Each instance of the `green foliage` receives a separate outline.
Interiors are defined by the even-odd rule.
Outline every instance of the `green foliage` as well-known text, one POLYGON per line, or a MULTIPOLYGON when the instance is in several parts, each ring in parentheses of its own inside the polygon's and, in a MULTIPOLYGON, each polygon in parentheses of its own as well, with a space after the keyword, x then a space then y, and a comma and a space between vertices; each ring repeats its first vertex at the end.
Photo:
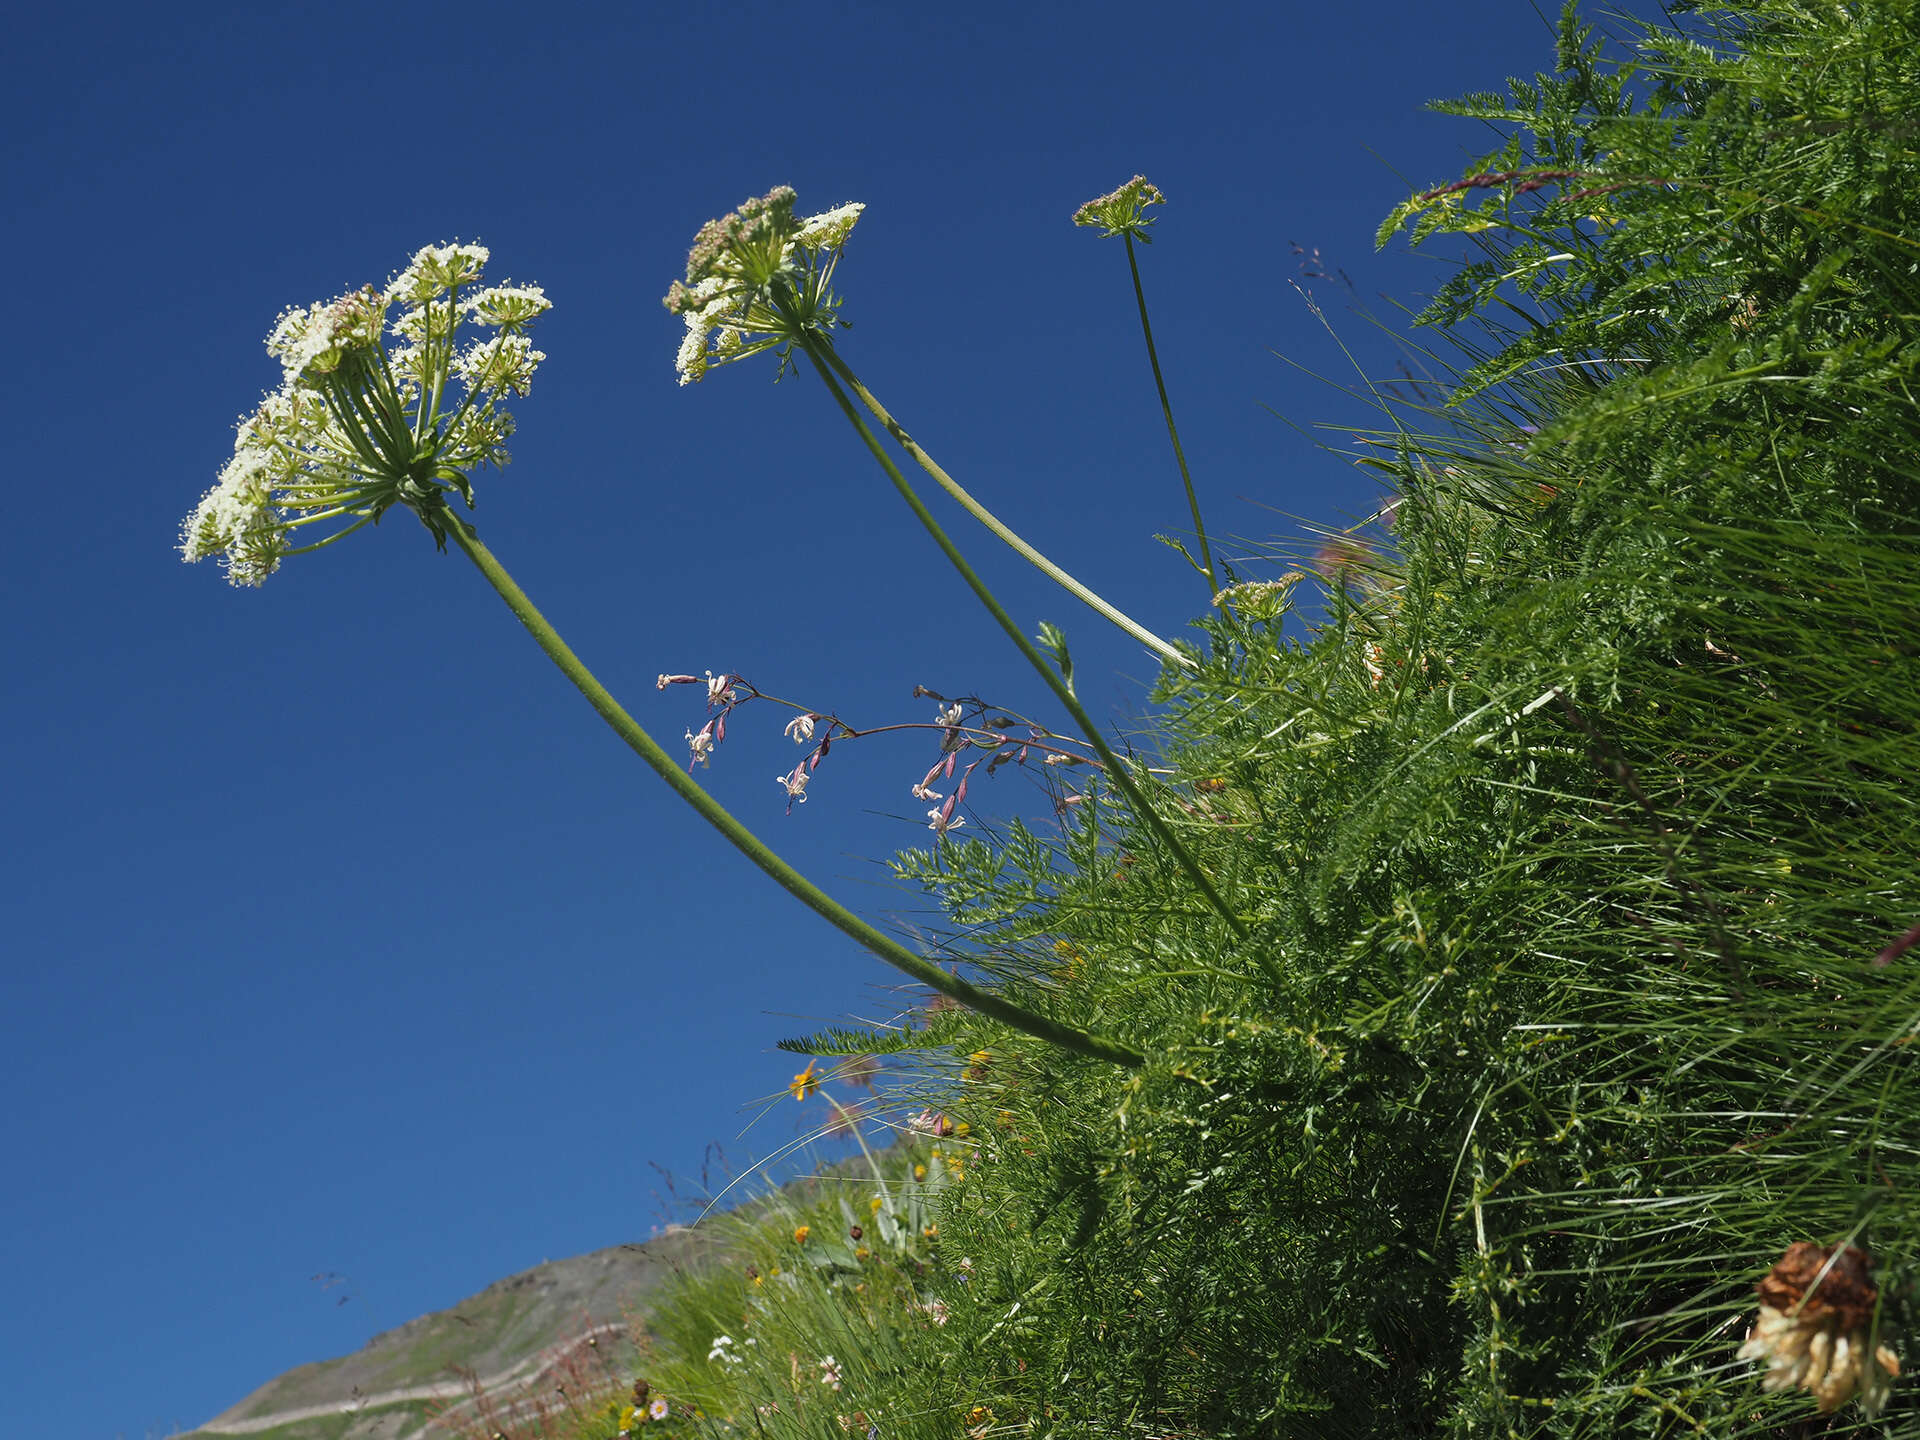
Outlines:
POLYGON ((643 1381, 677 1415, 691 1416, 708 1432, 785 1436, 867 1435, 874 1426, 891 1436, 952 1435, 960 1418, 948 1412, 946 1384, 929 1382, 938 1367, 945 1308, 931 1288, 934 1277, 948 1262, 939 1223, 942 1197, 966 1171, 965 1157, 949 1142, 898 1145, 771 1196, 768 1203, 717 1219, 719 1262, 684 1275, 658 1310, 643 1381))
MULTIPOLYGON (((883 1415, 879 1433, 1213 1436, 1920 1434, 1920 1401, 1909 1378, 1877 1421, 1853 1405, 1821 1418, 1804 1392, 1764 1395, 1738 1350, 1754 1311, 1753 1284, 1795 1240, 1863 1246, 1877 1261, 1876 1341, 1918 1333, 1920 952, 1875 962, 1920 916, 1914 777, 1920 775, 1920 124, 1920 7, 1908 0, 1771 0, 1648 34, 1630 63, 1610 60, 1568 12, 1553 73, 1452 107, 1510 135, 1459 184, 1414 197, 1389 220, 1423 240, 1464 233, 1474 252, 1423 315, 1463 356, 1446 407, 1400 406, 1368 455, 1400 492, 1390 520, 1320 552, 1321 606, 1307 625, 1277 590, 1230 595, 1204 621, 1197 669, 1169 669, 1135 753, 1153 757, 1159 813, 1227 897, 1251 938, 1235 936, 1148 830, 1093 779, 1050 839, 1014 825, 1003 843, 951 842, 895 866, 947 908, 956 955, 1034 1012, 1126 1041, 1151 1057, 1134 1072, 1067 1055, 966 1012, 942 1012, 921 1085, 967 1131, 959 1173, 937 1193, 938 1250, 898 1252, 883 1278, 813 1251, 758 1308, 735 1273, 701 1283, 662 1349, 707 1413, 744 1425, 750 1393, 814 1397, 783 1434, 830 1434, 826 1412, 883 1415), (753 1388, 707 1374, 699 1357, 723 1321, 770 1337, 753 1388), (834 1409, 801 1382, 824 1351, 848 1366, 834 1409)), ((822 1053, 881 1048, 868 1035, 828 1034, 822 1053)))

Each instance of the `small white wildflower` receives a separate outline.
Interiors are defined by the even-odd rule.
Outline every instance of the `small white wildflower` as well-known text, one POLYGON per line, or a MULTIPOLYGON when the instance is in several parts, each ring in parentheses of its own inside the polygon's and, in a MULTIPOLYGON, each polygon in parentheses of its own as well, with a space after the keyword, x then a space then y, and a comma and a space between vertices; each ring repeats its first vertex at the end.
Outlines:
POLYGON ((924 801, 941 801, 944 797, 942 793, 933 790, 924 783, 919 783, 912 787, 912 793, 916 799, 924 801))
POLYGON ((485 342, 474 346, 455 358, 454 368, 471 390, 478 391, 509 391, 523 399, 529 394, 533 372, 547 357, 524 335, 504 332, 485 342))
POLYGON ((936 713, 935 723, 942 726, 951 727, 958 725, 964 713, 964 707, 957 701, 936 713))
POLYGON ((669 1417, 669 1404, 664 1398, 656 1397, 651 1402, 648 1408, 649 1418, 654 1421, 662 1421, 669 1417))
POLYGON ((722 1334, 714 1338, 707 1356, 709 1362, 716 1362, 726 1366, 737 1366, 743 1362, 733 1348, 735 1343, 730 1335, 722 1334))
POLYGON ((443 246, 427 246, 418 251, 405 269, 390 281, 386 291, 387 299, 415 305, 422 305, 447 294, 452 288, 478 280, 491 254, 485 246, 454 243, 443 246))
POLYGON ((802 767, 797 767, 793 772, 777 777, 777 781, 785 789, 789 802, 805 803, 807 797, 805 792, 812 776, 802 767))
POLYGON ((820 1372, 820 1382, 837 1392, 842 1388, 843 1375, 836 1358, 829 1354, 823 1357, 819 1363, 820 1372))
POLYGON ((815 728, 816 716, 812 714, 802 714, 789 721, 783 732, 797 744, 804 744, 812 739, 815 728))
POLYGON ((931 809, 927 812, 930 820, 929 828, 943 838, 949 830, 964 827, 965 819, 957 814, 948 815, 944 805, 931 809))
POLYGON ((684 310, 685 333, 675 361, 681 387, 703 379, 711 358, 709 343, 714 331, 722 328, 722 318, 731 303, 721 294, 727 287, 726 277, 715 275, 701 281, 687 292, 689 306, 684 310))
POLYGON ((936 1298, 929 1301, 922 1307, 924 1311, 936 1326, 943 1326, 947 1324, 949 1319, 949 1312, 944 1302, 936 1298))
POLYGON ((516 332, 552 307, 541 286, 535 285, 515 285, 509 282, 487 288, 464 303, 477 323, 516 332))
POLYGON ((685 736, 691 752, 690 764, 708 765, 714 746, 714 738, 710 728, 704 728, 697 734, 689 730, 685 736))
POLYGON ((793 239, 793 244, 810 251, 835 248, 842 245, 866 206, 861 202, 852 202, 812 217, 804 221, 793 239))
POLYGON ((708 695, 708 707, 731 704, 738 698, 736 692, 730 688, 730 682, 734 677, 724 673, 716 677, 711 671, 705 672, 708 695))
POLYGON ((386 300, 370 286, 328 302, 316 302, 304 311, 295 306, 284 311, 267 341, 268 352, 282 362, 286 386, 311 385, 340 370, 354 354, 367 355, 376 350, 384 323, 386 300))

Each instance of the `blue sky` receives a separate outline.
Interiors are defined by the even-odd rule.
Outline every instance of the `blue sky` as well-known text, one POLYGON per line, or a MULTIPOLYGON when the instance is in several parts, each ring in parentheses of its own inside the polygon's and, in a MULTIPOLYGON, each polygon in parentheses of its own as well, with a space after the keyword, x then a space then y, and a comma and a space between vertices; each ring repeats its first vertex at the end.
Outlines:
MULTIPOLYGON (((604 680, 665 741, 700 723, 696 690, 654 691, 658 671, 726 670, 862 724, 931 718, 915 683, 1049 714, 1038 688, 922 538, 814 380, 748 364, 675 388, 676 325, 658 305, 698 224, 778 182, 798 188, 801 213, 866 201, 840 273, 847 359, 955 476, 1071 570, 1164 633, 1205 605, 1199 579, 1153 537, 1188 525, 1132 311, 1123 250, 1067 223, 1074 206, 1142 170, 1169 195, 1143 269, 1164 362, 1209 526, 1239 555, 1370 509, 1374 487, 1279 419, 1364 424, 1363 411, 1273 351, 1337 378, 1344 363, 1300 300, 1298 241, 1374 292, 1417 303, 1434 264, 1372 249, 1373 226, 1408 186, 1452 177, 1485 135, 1421 106, 1549 63, 1550 28, 1526 0, 1299 5, 378 6, 42 7, 11 29, 5 140, 14 325, 4 462, 18 540, 0 577, 8 623, 5 931, 0 1245, 11 1297, 0 1318, 10 1436, 139 1437, 201 1422, 288 1366, 333 1354, 538 1261, 643 1237, 665 1217, 655 1165, 695 1178, 712 1142, 745 1169, 822 1116, 785 1101, 749 1124, 797 1066, 772 1044, 817 1022, 896 1011, 891 973, 773 889, 625 754, 467 567, 402 515, 243 593, 176 557, 177 528, 231 449, 233 420, 278 379, 260 341, 281 308, 386 279, 420 245, 464 237, 492 247, 492 275, 541 282, 555 302, 509 470, 478 476, 480 532, 604 680)), ((907 935, 932 919, 879 862, 929 836, 908 788, 930 760, 923 734, 838 750, 790 819, 773 779, 795 759, 776 714, 745 711, 710 773, 715 793, 842 899, 907 935)), ((1056 620, 1074 639, 1083 698, 1117 724, 1140 711, 1151 670, 1142 654, 955 515, 952 526, 1021 621, 1056 620)), ((974 791, 977 825, 1047 807, 1019 772, 974 791)), ((1333 319, 1380 373, 1392 356, 1338 288, 1314 282, 1333 319)))

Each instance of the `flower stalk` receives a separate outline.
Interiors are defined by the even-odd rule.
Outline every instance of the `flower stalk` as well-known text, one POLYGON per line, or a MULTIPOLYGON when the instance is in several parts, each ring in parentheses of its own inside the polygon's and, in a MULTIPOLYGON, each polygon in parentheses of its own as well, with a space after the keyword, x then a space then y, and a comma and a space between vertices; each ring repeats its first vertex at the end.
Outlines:
POLYGON ((1084 585, 1011 530, 948 473, 908 433, 838 355, 830 340, 822 337, 815 359, 824 361, 889 434, 937 484, 983 526, 1024 559, 1109 622, 1150 649, 1162 661, 1190 669, 1195 665, 1191 658, 1084 585))
POLYGON ((1176 426, 1154 342, 1134 243, 1150 244, 1153 218, 1144 214, 1146 207, 1165 203, 1162 191, 1138 174, 1117 190, 1083 204, 1072 218, 1077 226, 1098 228, 1104 237, 1120 236, 1124 242, 1143 334, 1164 418, 1184 487, 1201 555, 1199 565, 1208 582, 1210 597, 1221 588, 1194 488, 1176 426))

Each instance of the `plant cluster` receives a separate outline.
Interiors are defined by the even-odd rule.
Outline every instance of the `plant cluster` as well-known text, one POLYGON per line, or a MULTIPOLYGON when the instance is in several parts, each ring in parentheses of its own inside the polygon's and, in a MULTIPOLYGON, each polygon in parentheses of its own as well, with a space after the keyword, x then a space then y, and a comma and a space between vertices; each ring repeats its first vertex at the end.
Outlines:
MULTIPOLYGON (((1920 863, 1913 784, 1920 771, 1920 129, 1920 5, 1911 0, 1765 0, 1680 16, 1616 57, 1567 9, 1553 71, 1455 105, 1501 138, 1462 178, 1410 196, 1382 233, 1462 238, 1470 256, 1423 313, 1431 385, 1375 388, 1381 422, 1355 452, 1394 492, 1375 518, 1267 571, 1211 547, 1187 481, 1211 603, 1190 643, 1153 636, 1030 550, 1027 557, 1165 660, 1151 718, 1117 748, 1077 703, 1063 635, 1028 639, 969 567, 862 414, 994 534, 1021 548, 883 409, 834 349, 834 273, 858 206, 802 221, 782 188, 703 228, 670 305, 688 321, 683 376, 764 350, 812 366, 893 485, 1080 728, 1093 761, 1055 829, 975 826, 894 861, 946 914, 940 965, 900 950, 727 832, 783 885, 939 995, 895 1026, 790 1041, 807 1055, 904 1054, 928 1132, 812 1208, 741 1222, 739 1263, 691 1278, 659 1311, 648 1379, 704 1434, 1221 1437, 1920 1435, 1920 1400, 1899 1371, 1920 1324, 1920 1117, 1913 1040, 1920 1031, 1920 863)), ((1125 245, 1145 327, 1135 242, 1161 192, 1137 177, 1079 217, 1125 245)), ((572 658, 464 527, 448 529, 565 669, 572 658)), ((669 758, 628 738, 709 820, 737 826, 669 758)), ((614 727, 637 725, 568 670, 614 727)))
MULTIPOLYGON (((1614 64, 1569 14, 1555 72, 1456 107, 1512 132, 1460 182, 1418 194, 1394 216, 1423 238, 1463 233, 1475 252, 1422 317, 1461 355, 1443 405, 1389 392, 1360 453, 1398 492, 1375 522, 1291 562, 1318 584, 1229 573, 1190 666, 1166 668, 1156 718, 1132 743, 1155 760, 1157 809, 1250 933, 1234 933, 1123 797, 1099 782, 1053 841, 1018 823, 896 861, 946 907, 953 946, 1020 1004, 1139 1049, 1144 1066, 1117 1072, 982 1022, 951 1042, 993 1058, 948 1074, 948 1109, 973 1121, 984 1155, 949 1197, 941 1234, 975 1260, 965 1284, 946 1278, 940 1354, 885 1397, 942 1396, 949 1435, 975 1413, 1038 1435, 1920 1434, 1920 1409, 1897 1375, 1916 1322, 1919 974, 1905 955, 1920 903, 1912 776, 1920 774, 1919 521, 1920 154, 1899 97, 1920 93, 1920 13, 1907 4, 1780 5, 1694 19, 1614 64)), ((845 1053, 894 1038, 823 1035, 799 1048, 845 1053)))

